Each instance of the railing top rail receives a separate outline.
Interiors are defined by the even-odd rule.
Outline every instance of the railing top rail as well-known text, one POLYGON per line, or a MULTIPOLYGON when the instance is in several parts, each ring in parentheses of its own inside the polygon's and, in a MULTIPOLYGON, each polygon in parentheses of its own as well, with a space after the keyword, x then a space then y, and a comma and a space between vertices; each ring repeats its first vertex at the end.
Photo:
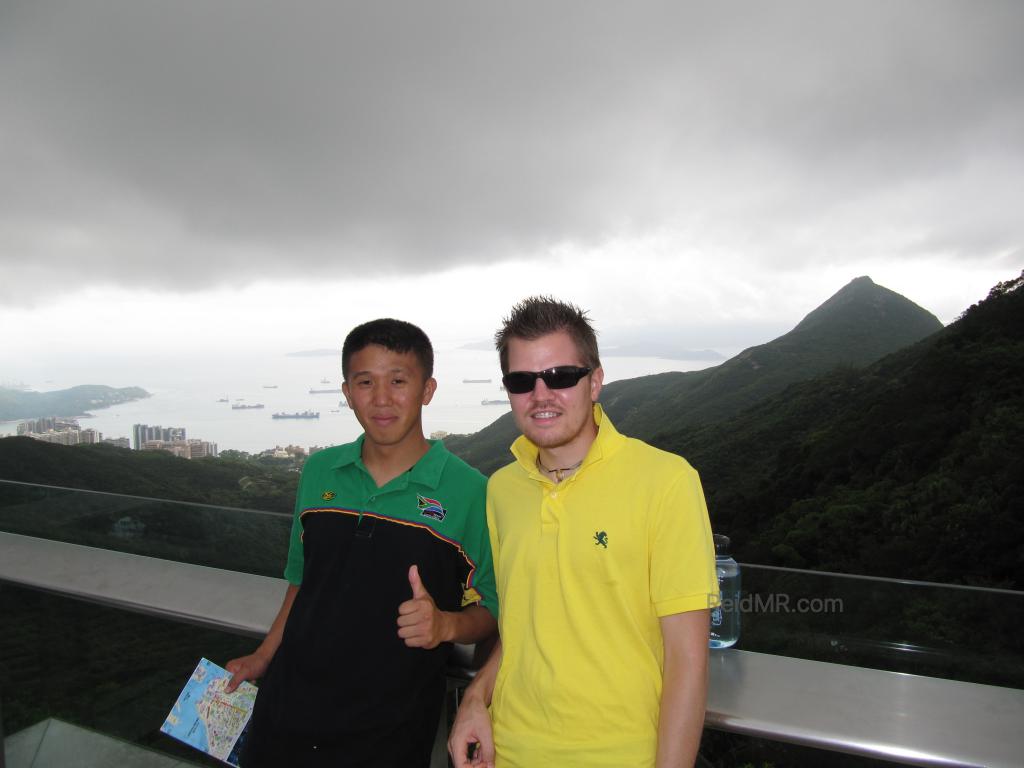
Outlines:
POLYGON ((807 575, 807 574, 856 580, 934 588, 944 588, 1024 597, 1024 591, 1001 588, 972 586, 948 583, 874 576, 859 574, 850 574, 838 572, 800 569, 742 562, 741 566, 745 568, 753 568, 807 575))

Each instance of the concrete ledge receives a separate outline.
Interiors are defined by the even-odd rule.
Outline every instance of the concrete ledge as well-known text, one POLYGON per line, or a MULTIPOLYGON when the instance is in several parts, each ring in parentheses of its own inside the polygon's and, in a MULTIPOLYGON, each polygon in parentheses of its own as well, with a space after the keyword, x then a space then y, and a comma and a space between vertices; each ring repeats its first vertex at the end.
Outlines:
MULTIPOLYGON (((709 727, 753 736, 916 765, 937 766, 1021 766, 1024 762, 1024 691, 731 649, 711 652, 709 695, 706 722, 709 727)), ((287 584, 282 580, 161 560, 0 532, 0 581, 225 630, 263 636, 275 617, 287 584)))
POLYGON ((1021 766, 1024 762, 1024 690, 999 687, 729 649, 711 653, 709 690, 706 725, 720 730, 917 765, 938 766, 1021 766))
POLYGON ((126 609, 260 637, 265 634, 279 610, 287 586, 284 580, 248 574, 0 532, 0 580, 24 586, 126 609))

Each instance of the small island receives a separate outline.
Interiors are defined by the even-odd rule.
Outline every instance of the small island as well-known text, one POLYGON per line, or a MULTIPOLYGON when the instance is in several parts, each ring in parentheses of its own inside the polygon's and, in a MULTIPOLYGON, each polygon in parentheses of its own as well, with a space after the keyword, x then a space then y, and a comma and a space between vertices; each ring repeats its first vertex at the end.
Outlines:
POLYGON ((26 391, 14 389, 0 388, 0 421, 41 418, 53 416, 76 418, 90 415, 88 410, 108 407, 149 397, 150 393, 139 387, 115 388, 103 385, 80 385, 68 389, 45 392, 26 391))

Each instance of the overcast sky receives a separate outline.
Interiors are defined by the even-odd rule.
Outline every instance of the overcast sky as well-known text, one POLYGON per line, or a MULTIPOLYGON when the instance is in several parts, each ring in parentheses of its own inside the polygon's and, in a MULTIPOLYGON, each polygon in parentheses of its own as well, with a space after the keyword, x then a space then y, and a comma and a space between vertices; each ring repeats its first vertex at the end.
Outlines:
POLYGON ((0 360, 0 378, 17 377, 15 360, 29 354, 133 349, 144 339, 169 349, 256 344, 291 350, 337 344, 354 322, 389 314, 417 321, 439 341, 486 339, 512 302, 533 293, 552 293, 586 306, 607 338, 632 330, 675 327, 690 347, 748 346, 783 332, 850 280, 865 273, 948 321, 1024 266, 1024 4, 1015 0, 804 2, 321 2, 66 2, 0 0, 0 360))

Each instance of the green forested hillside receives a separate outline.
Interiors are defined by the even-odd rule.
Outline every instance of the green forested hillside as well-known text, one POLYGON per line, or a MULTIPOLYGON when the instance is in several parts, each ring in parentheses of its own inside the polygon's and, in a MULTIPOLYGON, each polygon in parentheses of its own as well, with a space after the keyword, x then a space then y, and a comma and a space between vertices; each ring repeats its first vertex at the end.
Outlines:
MULTIPOLYGON (((941 323, 930 313, 896 293, 862 277, 852 281, 806 317, 792 331, 768 343, 747 349, 723 364, 700 371, 667 373, 614 382, 603 388, 601 402, 621 432, 648 440, 660 431, 682 429, 725 419, 795 382, 806 380, 841 366, 862 366, 942 329, 941 323)), ((449 437, 446 442, 452 450, 487 475, 510 460, 508 447, 518 434, 510 413, 473 435, 449 437)))
POLYGON ((849 368, 791 387, 731 419, 694 430, 665 430, 653 438, 655 445, 686 456, 701 471, 715 528, 732 535, 738 554, 744 561, 952 582, 1019 587, 1024 569, 1024 295, 1021 278, 996 286, 987 298, 942 332, 861 370, 849 368))
POLYGON ((138 387, 115 388, 101 385, 82 385, 63 390, 48 392, 28 392, 4 388, 0 388, 0 420, 8 420, 38 418, 55 416, 74 417, 82 415, 91 409, 102 408, 121 403, 148 397, 149 393, 138 387))
POLYGON ((215 459, 186 460, 161 451, 134 451, 103 444, 68 446, 50 444, 24 437, 0 438, 0 479, 151 497, 291 513, 298 476, 294 473, 276 472, 249 462, 215 459))

